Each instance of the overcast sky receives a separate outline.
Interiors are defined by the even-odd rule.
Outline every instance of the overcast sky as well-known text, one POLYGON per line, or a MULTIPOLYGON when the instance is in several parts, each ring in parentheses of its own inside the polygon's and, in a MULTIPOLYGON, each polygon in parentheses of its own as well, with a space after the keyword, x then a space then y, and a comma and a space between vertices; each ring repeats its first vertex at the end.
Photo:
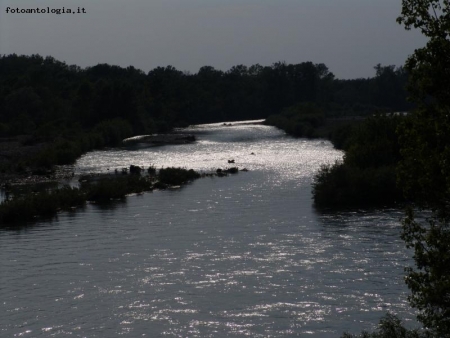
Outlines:
POLYGON ((59 60, 84 67, 104 63, 126 66, 132 65, 147 72, 155 67, 171 65, 180 70, 195 73, 202 66, 208 65, 225 71, 235 65, 243 64, 248 66, 258 63, 264 66, 279 61, 294 63, 309 61, 316 63, 325 63, 338 78, 354 78, 374 76, 374 65, 402 65, 409 54, 425 44, 426 40, 416 31, 406 31, 394 21, 400 13, 401 0, 185 0, 21 0, 0 0, 0 54, 31 54, 50 55, 59 60), (24 9, 37 8, 85 8, 87 14, 14 14, 5 12, 7 7, 24 9))

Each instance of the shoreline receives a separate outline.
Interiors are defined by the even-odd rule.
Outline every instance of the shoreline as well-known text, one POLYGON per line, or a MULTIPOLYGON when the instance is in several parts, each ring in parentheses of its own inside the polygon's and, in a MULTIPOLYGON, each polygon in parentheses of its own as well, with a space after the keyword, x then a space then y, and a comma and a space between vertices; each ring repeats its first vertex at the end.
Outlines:
POLYGON ((171 134, 161 134, 143 135, 139 135, 125 139, 121 142, 123 146, 127 146, 140 144, 142 143, 151 146, 175 145, 192 143, 196 141, 195 135, 189 134, 179 134, 173 133, 171 134))
MULTIPOLYGON (((157 170, 152 166, 146 170, 138 166, 131 165, 128 170, 124 169, 113 173, 82 175, 78 177, 78 184, 74 185, 67 184, 57 187, 38 190, 37 183, 29 186, 29 191, 16 194, 12 193, 13 197, 9 199, 9 192, 0 204, 0 228, 14 229, 29 225, 39 220, 50 220, 56 216, 58 212, 68 210, 75 210, 89 203, 100 204, 110 203, 125 198, 131 194, 139 194, 155 190, 177 189, 189 182, 199 178, 212 177, 225 177, 229 174, 236 174, 240 171, 249 171, 245 168, 241 169, 235 167, 224 169, 218 169, 214 172, 206 173, 200 173, 193 170, 170 167, 157 170)), ((63 182, 55 182, 56 185, 63 182)))
MULTIPOLYGON (((61 180, 73 178, 75 173, 74 169, 69 165, 56 165, 52 168, 28 167, 22 168, 20 162, 24 159, 33 157, 35 154, 50 144, 42 143, 34 145, 27 145, 26 141, 29 136, 23 135, 15 137, 0 139, 0 168, 5 168, 0 171, 0 189, 5 189, 12 185, 27 185, 56 182, 61 180), (9 166, 15 166, 14 170, 6 169, 9 166)), ((149 146, 157 146, 187 144, 192 143, 196 141, 196 136, 189 134, 182 134, 172 133, 169 134, 141 135, 125 139, 122 142, 117 148, 124 147, 122 148, 133 147, 142 145, 149 146)))

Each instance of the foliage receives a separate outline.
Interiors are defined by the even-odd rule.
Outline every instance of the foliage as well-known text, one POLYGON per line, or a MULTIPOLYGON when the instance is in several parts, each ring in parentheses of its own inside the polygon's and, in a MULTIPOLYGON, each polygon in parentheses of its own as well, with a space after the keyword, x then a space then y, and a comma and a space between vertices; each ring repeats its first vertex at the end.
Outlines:
POLYGON ((403 24, 406 29, 417 28, 429 39, 425 47, 416 50, 408 59, 405 66, 411 75, 411 80, 409 84, 409 88, 412 98, 416 101, 423 102, 430 97, 443 105, 450 106, 450 100, 449 90, 450 86, 450 38, 450 4, 448 0, 402 0, 402 9, 401 16, 397 19, 398 23, 403 24))
POLYGON ((449 208, 450 192, 450 164, 448 160, 450 157, 450 112, 444 107, 433 106, 417 110, 413 116, 402 124, 400 130, 400 136, 402 159, 399 165, 399 181, 404 188, 407 195, 423 208, 430 208, 442 214, 441 216, 448 216, 450 212, 449 208))
POLYGON ((329 109, 336 112, 335 116, 338 115, 359 115, 359 116, 371 114, 375 111, 382 111, 386 112, 399 111, 408 111, 414 106, 406 100, 407 97, 406 86, 409 76, 408 71, 403 67, 396 67, 392 65, 384 66, 379 64, 374 67, 375 71, 375 76, 369 79, 335 80, 333 95, 333 101, 334 105, 330 105, 329 109))
MULTIPOLYGON (((83 132, 74 128, 71 130, 66 130, 64 134, 54 138, 38 153, 33 157, 25 160, 26 164, 31 167, 33 166, 49 168, 56 164, 61 165, 74 163, 77 158, 87 151, 104 147, 118 145, 123 139, 132 135, 132 128, 126 120, 118 119, 104 121, 94 127, 92 131, 88 132, 83 132)), ((41 135, 38 139, 42 139, 41 135)))
MULTIPOLYGON (((377 66, 375 78, 351 80, 337 80, 325 65, 308 62, 293 64, 278 62, 270 66, 254 65, 250 67, 238 65, 225 72, 206 66, 201 68, 196 74, 184 73, 172 67, 158 67, 146 73, 132 67, 123 68, 106 64, 101 64, 83 69, 54 59, 37 55, 23 56, 13 54, 0 56, 0 137, 15 137, 28 134, 28 144, 44 144, 42 151, 32 156, 17 154, 15 162, 22 162, 25 167, 42 166, 48 168, 55 164, 71 163, 81 154, 92 149, 116 145, 125 137, 138 134, 149 134, 169 131, 173 128, 186 126, 190 124, 261 118, 287 110, 304 110, 308 103, 320 104, 323 108, 323 114, 332 116, 369 114, 377 107, 385 107, 390 110, 404 110, 409 107, 403 88, 408 75, 392 66, 385 67, 377 66), (388 96, 396 99, 385 100, 388 96)), ((292 132, 303 136, 315 136, 315 127, 323 121, 321 116, 304 116, 296 120, 297 126, 292 132)), ((17 167, 17 163, 10 163, 10 171, 17 167)), ((0 163, 6 171, 6 164, 0 163)))
POLYGON ((396 186, 395 166, 385 166, 373 168, 362 168, 349 165, 345 163, 336 163, 333 165, 322 166, 315 178, 313 185, 313 196, 314 202, 317 207, 356 207, 391 206, 402 200, 402 193, 396 186))
POLYGON ((146 178, 134 175, 128 175, 105 179, 95 182, 82 184, 80 188, 74 188, 67 186, 60 188, 51 190, 47 190, 36 193, 30 193, 19 195, 0 204, 0 224, 20 224, 27 222, 34 221, 37 217, 46 218, 52 218, 61 210, 67 210, 75 207, 84 205, 87 201, 104 202, 125 197, 127 194, 147 191, 152 189, 151 182, 146 178))
POLYGON ((170 185, 180 185, 187 182, 195 179, 200 178, 200 174, 191 169, 189 170, 181 168, 169 167, 171 168, 163 168, 159 170, 158 178, 160 182, 170 185))
POLYGON ((336 149, 347 150, 351 145, 352 140, 352 136, 355 132, 355 127, 356 127, 355 123, 348 123, 333 129, 329 132, 327 136, 330 141, 336 149))
POLYGON ((314 203, 318 207, 348 207, 371 206, 390 206, 403 201, 403 194, 396 184, 396 166, 400 158, 398 140, 395 130, 404 118, 397 116, 378 115, 369 118, 359 124, 350 127, 346 126, 339 142, 345 146, 346 153, 343 162, 338 162, 333 165, 323 166, 316 175, 312 187, 314 203))
MULTIPOLYGON (((74 207, 83 205, 88 201, 99 203, 105 203, 115 200, 124 198, 127 194, 140 193, 151 190, 157 186, 152 175, 146 176, 142 176, 139 174, 125 174, 99 178, 94 180, 85 180, 78 189, 67 186, 58 189, 46 190, 37 193, 31 192, 13 197, 0 204, 0 224, 21 224, 32 221, 39 217, 44 218, 51 218, 55 216, 58 211, 70 209, 74 207)), ((193 170, 189 170, 181 168, 166 168, 159 170, 158 178, 163 187, 167 187, 167 185, 180 185, 202 176, 193 170)))
POLYGON ((81 185, 81 189, 86 193, 86 200, 98 202, 107 202, 113 199, 117 199, 124 198, 127 194, 144 192, 152 189, 152 185, 148 178, 137 175, 125 175, 111 178, 102 179, 97 182, 85 183, 81 185))
POLYGON ((400 163, 398 173, 400 184, 404 190, 407 197, 414 201, 413 207, 416 211, 409 209, 403 223, 403 232, 402 237, 408 246, 414 249, 415 268, 408 268, 406 282, 411 291, 409 298, 411 305, 419 310, 418 318, 431 333, 435 337, 450 337, 450 169, 448 160, 450 156, 450 144, 448 114, 441 113, 446 110, 435 105, 417 111, 413 119, 409 120, 401 129, 401 142, 403 159, 400 163), (415 216, 431 212, 426 218, 415 216))
POLYGON ((380 320, 377 331, 372 333, 369 333, 365 331, 359 335, 355 335, 347 333, 344 333, 340 338, 426 338, 426 335, 416 330, 409 330, 404 327, 401 322, 400 319, 393 315, 388 313, 380 320))
POLYGON ((418 28, 429 39, 425 47, 419 49, 407 59, 406 67, 411 74, 409 88, 413 100, 419 105, 412 117, 400 129, 400 140, 402 159, 399 166, 399 181, 408 197, 414 201, 415 213, 409 209, 403 222, 403 237, 408 247, 414 248, 415 268, 407 269, 406 282, 411 291, 410 304, 419 310, 418 318, 433 337, 450 337, 450 206, 450 91, 450 2, 446 0, 402 0, 402 14, 397 21, 405 25, 405 29, 418 28), (424 213, 430 213, 426 218, 416 216, 424 213))
POLYGON ((67 186, 51 191, 45 191, 34 194, 29 194, 4 201, 0 206, 0 224, 13 223, 17 223, 33 221, 38 215, 45 218, 52 217, 61 209, 68 209, 75 206, 85 205, 85 194, 81 190, 67 186))
POLYGON ((419 310, 418 319, 437 337, 448 337, 450 334, 450 229, 448 219, 444 219, 434 216, 421 220, 416 217, 410 208, 403 222, 403 232, 402 237, 407 244, 407 247, 414 249, 414 258, 416 265, 416 269, 410 268, 406 269, 407 273, 406 282, 411 291, 409 298, 411 305, 419 310))
POLYGON ((151 165, 153 166, 150 166, 147 170, 147 171, 150 177, 151 176, 155 176, 156 174, 156 170, 155 166, 151 165))
POLYGON ((350 144, 346 150, 344 161, 348 165, 361 168, 371 168, 395 165, 400 159, 400 155, 397 135, 396 130, 400 123, 404 118, 400 116, 390 115, 378 115, 366 119, 364 122, 353 128, 350 144))
POLYGON ((289 134, 298 137, 307 137, 309 138, 318 137, 317 128, 323 125, 325 121, 324 113, 317 105, 310 103, 301 103, 284 109, 279 115, 272 115, 267 118, 264 123, 268 125, 271 125, 284 130, 289 134))

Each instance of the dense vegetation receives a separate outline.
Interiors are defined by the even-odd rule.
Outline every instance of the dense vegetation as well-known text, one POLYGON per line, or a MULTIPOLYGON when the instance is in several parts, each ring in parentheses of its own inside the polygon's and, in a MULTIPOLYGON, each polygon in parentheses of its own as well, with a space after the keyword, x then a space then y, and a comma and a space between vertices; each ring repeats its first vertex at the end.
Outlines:
POLYGON ((164 168, 160 169, 158 178, 160 182, 165 184, 172 185, 180 185, 188 181, 196 179, 200 177, 200 174, 191 169, 189 170, 181 170, 178 168, 164 168))
POLYGON ((316 176, 313 185, 313 197, 316 206, 321 207, 391 206, 403 200, 403 193, 396 183, 396 167, 400 159, 400 150, 398 137, 396 130, 400 124, 407 117, 392 115, 378 115, 368 118, 360 123, 345 126, 335 131, 335 135, 332 135, 331 140, 336 142, 345 152, 343 161, 330 165, 324 165, 316 176))
POLYGON ((398 186, 411 203, 407 210, 403 223, 402 237, 408 247, 413 249, 415 266, 407 268, 405 281, 411 292, 409 298, 410 304, 418 310, 418 319, 423 325, 422 331, 409 331, 403 328, 397 318, 390 317, 382 321, 379 331, 372 334, 364 333, 359 337, 426 337, 441 338, 450 337, 450 161, 450 2, 438 0, 402 0, 402 12, 397 21, 407 29, 418 28, 428 39, 426 46, 417 50, 408 58, 405 67, 410 74, 409 91, 417 107, 411 115, 398 126, 397 135, 400 157, 397 166, 398 186))
MULTIPOLYGON (((71 163, 82 153, 91 149, 117 144, 130 135, 168 131, 175 127, 194 123, 265 118, 272 114, 281 114, 269 118, 267 122, 278 126, 297 136, 315 137, 328 118, 346 116, 370 116, 376 111, 406 111, 416 106, 415 112, 406 118, 384 115, 369 118, 360 124, 347 126, 333 132, 332 139, 336 146, 347 151, 343 162, 322 168, 313 187, 316 205, 387 205, 406 197, 412 204, 403 222, 403 238, 414 251, 415 267, 407 270, 406 282, 411 291, 410 303, 420 311, 418 317, 429 337, 450 337, 450 185, 450 6, 447 0, 402 0, 402 14, 397 20, 408 28, 418 28, 430 39, 425 47, 417 50, 408 60, 404 68, 376 66, 376 77, 369 79, 337 80, 325 65, 308 62, 297 64, 276 63, 271 66, 236 66, 225 72, 204 66, 195 74, 183 73, 172 67, 156 68, 147 74, 132 67, 123 68, 104 64, 83 69, 60 62, 50 57, 9 55, 0 57, 0 138, 19 138, 23 146, 34 146, 32 156, 1 157, 1 172, 46 168, 58 164, 71 163), (405 84, 409 76, 409 92, 415 103, 406 102, 405 84), (420 210, 431 212, 431 217, 424 219, 414 216, 420 210), (394 175, 397 168, 398 184, 394 175)), ((84 204, 87 199, 102 201, 123 196, 129 191, 151 188, 147 182, 133 182, 121 177, 121 182, 106 182, 85 185, 78 189, 68 187, 8 201, 0 206, 0 222, 33 220, 36 215, 52 217, 58 210, 84 204)), ((395 318, 388 318, 381 323, 379 332, 362 335, 366 337, 415 337, 418 333, 405 330, 395 318)))
POLYGON ((348 333, 344 333, 340 338, 426 338, 426 335, 422 332, 418 330, 410 330, 405 328, 402 324, 401 320, 395 316, 388 313, 381 319, 379 323, 378 328, 375 332, 370 333, 366 331, 363 332, 359 335, 355 335, 348 333))
MULTIPOLYGON (((0 57, 0 139, 13 139, 19 137, 20 143, 32 149, 27 152, 0 153, 0 172, 33 170, 37 173, 54 165, 72 163, 81 154, 91 149, 117 145, 122 139, 134 135, 168 131, 175 127, 198 123, 264 118, 292 106, 307 103, 320 104, 325 116, 360 115, 372 113, 374 109, 405 110, 411 106, 406 100, 405 85, 408 73, 402 68, 376 66, 376 77, 368 79, 337 80, 325 65, 308 62, 297 64, 276 63, 271 66, 236 66, 225 72, 206 66, 194 74, 179 71, 172 67, 157 68, 145 73, 131 66, 126 68, 102 64, 84 69, 58 61, 51 57, 6 55, 0 57)), ((304 133, 309 133, 311 129, 306 128, 304 133)))
POLYGON ((292 136, 313 138, 319 136, 318 128, 325 124, 325 115, 323 110, 318 105, 311 103, 301 103, 291 106, 285 109, 279 114, 269 116, 264 123, 282 129, 292 136))
POLYGON ((181 168, 170 168, 160 169, 158 173, 150 169, 150 175, 142 176, 136 169, 139 167, 131 166, 135 173, 125 174, 108 175, 96 180, 87 180, 83 179, 79 188, 65 186, 58 189, 45 190, 40 192, 19 195, 7 200, 0 204, 0 225, 17 226, 21 226, 26 222, 30 222, 40 218, 53 218, 60 210, 69 210, 85 205, 87 201, 98 203, 106 203, 112 200, 121 199, 127 195, 133 193, 139 193, 153 190, 153 188, 165 188, 172 185, 180 185, 200 177, 198 173, 193 170, 189 170, 181 168))
POLYGON ((369 79, 345 80, 334 80, 329 88, 333 88, 323 100, 298 101, 280 110, 274 111, 266 120, 266 124, 275 126, 284 130, 289 134, 298 137, 328 137, 330 132, 334 130, 336 125, 341 126, 339 118, 346 118, 346 122, 350 121, 350 117, 359 118, 370 116, 376 113, 389 113, 397 111, 407 111, 414 106, 407 102, 405 90, 408 77, 407 73, 402 67, 386 66, 376 65, 376 77, 369 79))
POLYGON ((419 28, 428 39, 426 46, 417 50, 407 59, 406 66, 411 74, 409 89, 418 107, 410 120, 399 131, 402 158, 399 167, 399 181, 408 197, 414 201, 413 208, 409 209, 404 220, 402 237, 410 248, 414 249, 415 267, 407 269, 406 282, 411 291, 409 299, 412 306, 418 309, 418 319, 432 337, 450 337, 450 161, 450 5, 449 1, 431 0, 402 0, 402 12, 397 22, 404 24, 406 29, 419 28), (431 211, 430 217, 416 217, 414 213, 421 210, 431 211))
MULTIPOLYGON (((342 116, 333 112, 330 104, 306 102, 293 105, 284 109, 278 114, 271 115, 266 119, 265 123, 279 128, 296 137, 304 137, 313 138, 320 137, 329 139, 337 149, 345 150, 344 160, 333 165, 323 166, 317 175, 313 187, 313 194, 314 202, 317 207, 332 207, 391 206, 404 201, 402 189, 397 186, 396 168, 400 158, 399 137, 396 132, 401 122, 407 118, 400 114, 394 114, 387 106, 379 107, 372 106, 359 107, 358 111, 353 110, 352 115, 342 116)), ((404 68, 385 67, 377 66, 373 89, 399 85, 401 79, 406 79, 404 68)), ((395 100, 388 95, 380 102, 389 103, 395 108, 395 100)), ((392 90, 398 94, 400 90, 392 90)))

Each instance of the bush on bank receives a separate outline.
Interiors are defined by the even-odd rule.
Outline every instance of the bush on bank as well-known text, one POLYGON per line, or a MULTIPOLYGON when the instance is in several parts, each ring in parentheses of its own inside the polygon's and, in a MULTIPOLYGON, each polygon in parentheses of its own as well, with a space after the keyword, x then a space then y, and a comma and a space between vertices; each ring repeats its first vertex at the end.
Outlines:
POLYGON ((285 131, 287 133, 296 137, 301 137, 314 138, 319 136, 317 129, 325 123, 324 111, 316 105, 312 103, 300 103, 284 109, 280 114, 268 116, 264 123, 268 125, 274 126, 285 131))
POLYGON ((171 185, 180 185, 197 178, 201 177, 200 174, 194 171, 181 168, 166 168, 160 170, 156 178, 149 176, 141 176, 140 174, 116 175, 91 182, 85 182, 81 183, 80 188, 65 186, 61 188, 37 193, 31 193, 19 195, 0 204, 0 225, 13 224, 20 224, 33 221, 39 218, 51 218, 55 216, 58 211, 72 209, 72 208, 85 205, 87 200, 98 203, 103 203, 122 198, 131 193, 139 193, 152 190, 158 182, 156 180, 163 183, 163 187, 171 185))
POLYGON ((404 201, 403 192, 397 185, 396 166, 400 159, 400 152, 396 130, 405 117, 381 115, 368 118, 362 123, 343 130, 339 138, 339 144, 343 145, 346 151, 343 162, 337 162, 333 165, 323 166, 316 175, 312 187, 313 199, 316 207, 350 207, 373 206, 391 206, 404 201))
POLYGON ((402 324, 400 319, 394 315, 387 313, 380 321, 378 327, 376 331, 371 333, 364 331, 360 334, 355 335, 347 333, 344 333, 340 338, 426 338, 427 335, 417 330, 412 330, 405 328, 402 324))
POLYGON ((105 179, 103 179, 97 182, 89 183, 84 183, 81 185, 81 189, 85 194, 87 200, 97 202, 106 202, 112 199, 117 199, 124 198, 127 194, 136 193, 140 193, 152 190, 152 183, 148 178, 137 175, 125 175, 117 177, 105 179))
POLYGON ((39 139, 50 143, 30 161, 29 165, 46 168, 50 168, 56 165, 72 164, 84 153, 95 149, 99 149, 108 146, 116 146, 124 139, 132 135, 133 131, 129 122, 119 118, 104 121, 95 126, 91 131, 87 132, 74 128, 67 130, 62 138, 50 140, 45 139, 45 135, 36 136, 36 143, 39 139))
POLYGON ((187 170, 182 168, 177 168, 171 167, 169 168, 164 168, 159 170, 158 178, 160 182, 165 184, 172 185, 180 185, 192 180, 199 178, 200 174, 191 169, 187 170))
POLYGON ((38 193, 32 193, 4 201, 0 206, 0 224, 17 223, 32 221, 38 216, 44 218, 51 218, 60 210, 66 210, 72 207, 81 206, 86 203, 86 197, 84 192, 77 188, 66 186, 65 187, 51 191, 45 191, 38 193))
POLYGON ((333 165, 322 166, 315 178, 313 185, 313 199, 316 206, 321 207, 348 207, 355 206, 359 207, 368 206, 392 206, 398 201, 402 200, 402 191, 396 186, 396 176, 395 167, 391 166, 386 166, 375 168, 361 168, 348 165, 344 163, 336 163, 333 165))

